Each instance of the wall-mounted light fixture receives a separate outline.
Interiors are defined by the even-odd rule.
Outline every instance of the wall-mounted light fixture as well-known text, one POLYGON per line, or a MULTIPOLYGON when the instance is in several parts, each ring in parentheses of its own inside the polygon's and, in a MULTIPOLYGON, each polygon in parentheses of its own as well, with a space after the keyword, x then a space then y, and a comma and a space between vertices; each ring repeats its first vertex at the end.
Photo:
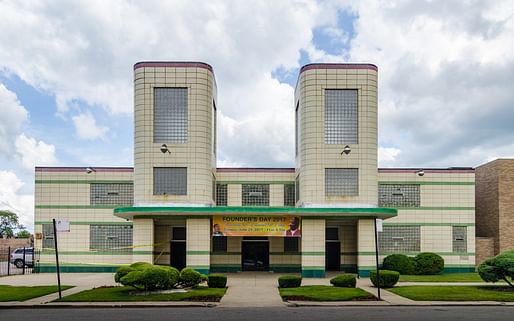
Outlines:
POLYGON ((167 153, 171 154, 171 153, 168 148, 166 144, 162 144, 160 148, 160 150, 163 154, 167 153))
POLYGON ((91 167, 87 167, 86 169, 86 173, 89 174, 93 173, 91 172, 96 172, 96 171, 95 169, 91 167))
POLYGON ((424 176, 425 173, 423 169, 419 169, 421 170, 416 171, 416 174, 419 176, 424 176))
POLYGON ((342 150, 341 155, 346 154, 344 155, 348 155, 351 151, 351 147, 350 149, 349 145, 347 145, 343 148, 343 152, 342 150))

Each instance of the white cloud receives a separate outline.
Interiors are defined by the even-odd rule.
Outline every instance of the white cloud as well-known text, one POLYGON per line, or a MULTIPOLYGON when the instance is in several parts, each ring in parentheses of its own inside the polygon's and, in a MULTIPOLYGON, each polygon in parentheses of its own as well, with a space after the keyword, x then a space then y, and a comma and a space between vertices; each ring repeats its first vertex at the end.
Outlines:
POLYGON ((55 154, 55 146, 42 141, 38 141, 32 137, 28 137, 23 133, 16 138, 15 145, 18 156, 21 160, 23 167, 29 171, 33 172, 35 166, 40 166, 53 165, 57 163, 57 160, 55 154))
POLYGON ((82 139, 90 140, 101 139, 105 139, 105 136, 109 130, 109 128, 105 126, 100 126, 96 124, 96 120, 94 116, 89 112, 88 112, 72 117, 73 122, 75 127, 77 136, 82 139))
POLYGON ((8 90, 4 85, 0 83, 0 109, 1 113, 0 122, 0 154, 3 154, 8 157, 13 153, 13 143, 23 124, 28 119, 28 112, 20 103, 15 93, 8 90))
POLYGON ((21 194, 21 189, 24 184, 16 175, 15 173, 8 171, 0 171, 0 209, 9 210, 19 215, 20 223, 29 229, 33 231, 34 207, 34 200, 33 191, 29 194, 21 194))
POLYGON ((379 166, 386 166, 389 164, 394 163, 397 157, 401 152, 401 150, 393 147, 379 147, 378 150, 378 156, 379 166))

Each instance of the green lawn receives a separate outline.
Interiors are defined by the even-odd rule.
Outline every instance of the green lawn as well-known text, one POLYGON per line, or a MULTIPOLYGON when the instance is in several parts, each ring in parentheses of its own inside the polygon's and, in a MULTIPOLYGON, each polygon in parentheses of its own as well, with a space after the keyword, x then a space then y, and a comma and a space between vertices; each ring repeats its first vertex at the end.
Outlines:
POLYGON ((401 275, 399 281, 402 282, 483 282, 478 273, 472 272, 466 273, 450 273, 434 275, 401 275))
POLYGON ((224 288, 216 288, 198 287, 187 292, 183 293, 160 294, 144 295, 136 295, 130 294, 136 291, 133 287, 115 287, 97 288, 77 293, 63 298, 56 301, 73 302, 111 302, 134 301, 202 301, 217 302, 222 298, 226 291, 224 288))
POLYGON ((280 294, 284 300, 309 301, 350 301, 373 300, 377 300, 374 296, 363 290, 358 288, 345 288, 330 286, 314 285, 312 286, 303 286, 296 288, 279 288, 280 294))
POLYGON ((386 289, 389 291, 404 297, 417 301, 491 301, 514 302, 514 289, 508 287, 496 286, 405 286, 386 289))
MULTIPOLYGON (((23 301, 53 293, 58 291, 58 286, 18 286, 0 285, 0 302, 15 301, 23 301)), ((61 286, 61 289, 64 290, 71 288, 71 286, 61 286)))

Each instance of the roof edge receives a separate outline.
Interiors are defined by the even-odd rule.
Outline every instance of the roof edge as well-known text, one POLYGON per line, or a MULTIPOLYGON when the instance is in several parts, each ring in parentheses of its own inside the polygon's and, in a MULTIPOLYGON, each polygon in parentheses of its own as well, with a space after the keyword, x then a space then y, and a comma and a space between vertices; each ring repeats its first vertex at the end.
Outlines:
POLYGON ((209 70, 210 72, 214 74, 213 68, 210 64, 202 62, 188 61, 182 61, 184 62, 178 61, 141 61, 134 64, 134 70, 145 67, 176 67, 185 68, 189 67, 202 68, 209 70))

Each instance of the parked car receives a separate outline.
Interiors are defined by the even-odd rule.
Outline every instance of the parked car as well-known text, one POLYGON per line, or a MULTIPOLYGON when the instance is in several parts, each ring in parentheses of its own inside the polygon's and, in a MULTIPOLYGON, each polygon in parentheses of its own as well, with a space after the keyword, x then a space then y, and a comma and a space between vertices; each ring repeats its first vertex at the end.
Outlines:
POLYGON ((23 268, 24 266, 24 261, 23 261, 25 258, 25 266, 32 267, 33 263, 33 248, 26 247, 28 248, 18 248, 13 251, 10 256, 10 262, 16 266, 18 268, 23 268), (24 256, 24 252, 25 250, 25 254, 24 256))

